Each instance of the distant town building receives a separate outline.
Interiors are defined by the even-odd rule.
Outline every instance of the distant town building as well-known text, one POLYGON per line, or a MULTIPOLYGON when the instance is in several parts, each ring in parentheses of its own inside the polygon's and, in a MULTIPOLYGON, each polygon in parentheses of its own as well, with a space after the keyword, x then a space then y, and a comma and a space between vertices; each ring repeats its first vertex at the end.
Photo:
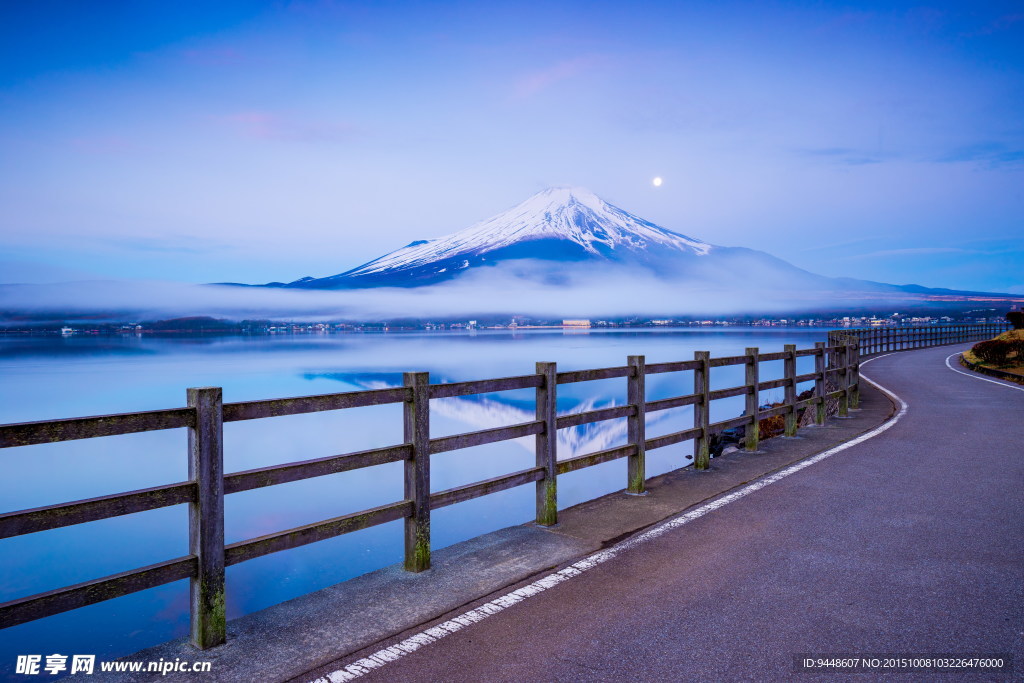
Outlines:
POLYGON ((588 319, 563 319, 562 324, 563 327, 583 328, 587 328, 591 327, 591 321, 588 319))

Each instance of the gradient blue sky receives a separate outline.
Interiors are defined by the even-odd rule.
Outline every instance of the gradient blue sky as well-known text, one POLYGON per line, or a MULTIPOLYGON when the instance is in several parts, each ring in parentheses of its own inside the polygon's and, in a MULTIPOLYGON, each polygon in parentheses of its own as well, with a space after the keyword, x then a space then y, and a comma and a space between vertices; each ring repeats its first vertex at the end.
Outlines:
POLYGON ((1013 3, 645 2, 634 3, 286 2, 49 2, 45 0, 0 5, 0 283, 113 277, 257 282, 336 274, 414 240, 460 230, 552 185, 584 186, 630 212, 711 243, 762 249, 820 274, 943 287, 1024 293, 1024 4, 1013 3))

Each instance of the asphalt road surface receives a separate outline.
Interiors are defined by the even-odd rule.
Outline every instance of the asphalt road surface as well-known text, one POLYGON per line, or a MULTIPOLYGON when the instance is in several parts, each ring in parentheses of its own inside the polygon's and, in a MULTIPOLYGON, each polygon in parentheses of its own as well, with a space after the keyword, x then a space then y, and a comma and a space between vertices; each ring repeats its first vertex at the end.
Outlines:
MULTIPOLYGON (((907 408, 889 428, 868 439, 666 531, 657 538, 622 549, 610 559, 496 613, 365 673, 365 681, 613 681, 860 680, 1024 680, 1024 388, 989 380, 945 361, 958 347, 946 346, 880 357, 863 366, 863 373, 902 399, 907 408), (839 656, 982 655, 1013 655, 1014 673, 961 669, 952 673, 801 674, 794 669, 794 655, 828 658, 839 656)), ((418 633, 410 631, 346 660, 342 666, 418 633)))

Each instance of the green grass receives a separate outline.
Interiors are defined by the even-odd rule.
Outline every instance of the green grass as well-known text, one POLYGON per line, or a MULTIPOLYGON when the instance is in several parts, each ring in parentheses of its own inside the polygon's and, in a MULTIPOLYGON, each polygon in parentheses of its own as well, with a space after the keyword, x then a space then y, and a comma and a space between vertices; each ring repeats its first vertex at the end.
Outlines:
MULTIPOLYGON (((1009 366, 996 366, 992 364, 981 362, 970 350, 963 353, 964 359, 973 364, 984 366, 984 367, 997 369, 1024 377, 1024 358, 1017 357, 1009 366)), ((1024 340, 1024 329, 1020 330, 1010 330, 995 337, 993 339, 1006 341, 1015 340, 1024 340)))

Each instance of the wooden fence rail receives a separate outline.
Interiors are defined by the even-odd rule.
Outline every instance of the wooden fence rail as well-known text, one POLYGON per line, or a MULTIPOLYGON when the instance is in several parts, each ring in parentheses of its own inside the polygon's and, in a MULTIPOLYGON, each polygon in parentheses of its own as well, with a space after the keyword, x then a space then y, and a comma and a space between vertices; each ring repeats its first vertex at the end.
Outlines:
POLYGON ((709 352, 696 352, 693 360, 646 365, 644 356, 630 356, 624 366, 558 373, 556 363, 538 363, 534 375, 430 385, 428 372, 405 373, 401 387, 282 399, 222 403, 220 387, 188 388, 186 408, 0 425, 0 448, 184 427, 188 428, 189 480, 141 490, 0 514, 0 539, 180 504, 189 505, 189 552, 187 556, 0 604, 0 629, 183 579, 190 579, 191 641, 202 650, 225 642, 225 568, 247 560, 403 518, 405 526, 405 569, 416 573, 430 567, 430 510, 530 483, 536 484, 536 524, 547 526, 557 523, 557 476, 620 458, 627 458, 626 493, 644 493, 646 452, 693 439, 695 469, 708 469, 712 436, 735 427, 745 427, 745 448, 756 452, 759 439, 758 421, 774 415, 785 415, 786 435, 797 434, 796 410, 814 407, 817 424, 825 423, 827 401, 839 398, 839 415, 857 405, 860 349, 877 354, 892 348, 982 338, 995 328, 954 326, 934 334, 903 328, 904 336, 890 334, 888 330, 846 330, 830 333, 829 341, 801 351, 788 344, 783 351, 763 354, 756 348, 747 348, 745 355, 711 359, 709 352), (223 423, 228 422, 386 404, 403 404, 403 442, 392 446, 224 474, 223 469, 223 423), (226 545, 224 541, 224 495, 398 461, 404 462, 404 499, 382 506, 226 545), (533 388, 536 395, 536 419, 531 422, 430 439, 430 399, 533 388), (430 455, 527 436, 535 436, 535 467, 443 491, 430 491, 430 455), (623 377, 627 383, 627 404, 583 413, 556 414, 557 385, 623 377), (558 460, 557 430, 621 417, 627 419, 627 445, 558 460), (693 393, 651 401, 646 400, 646 375, 684 371, 693 372, 693 393), (647 413, 693 405, 693 427, 648 439, 644 422, 647 413), (745 414, 728 420, 710 423, 711 401, 743 395, 745 414), (712 368, 743 365, 745 369, 744 385, 711 391, 712 368), (783 406, 762 409, 759 392, 778 387, 785 391, 783 406), (783 361, 783 378, 761 382, 760 362, 783 361), (813 357, 815 372, 796 375, 796 357, 813 357), (814 397, 797 401, 797 384, 814 381, 814 397))
POLYGON ((897 326, 870 328, 854 328, 829 331, 829 345, 841 345, 842 339, 849 337, 857 340, 860 354, 865 357, 897 351, 989 339, 1011 328, 1010 324, 1005 322, 979 324, 935 325, 901 327, 897 326))

